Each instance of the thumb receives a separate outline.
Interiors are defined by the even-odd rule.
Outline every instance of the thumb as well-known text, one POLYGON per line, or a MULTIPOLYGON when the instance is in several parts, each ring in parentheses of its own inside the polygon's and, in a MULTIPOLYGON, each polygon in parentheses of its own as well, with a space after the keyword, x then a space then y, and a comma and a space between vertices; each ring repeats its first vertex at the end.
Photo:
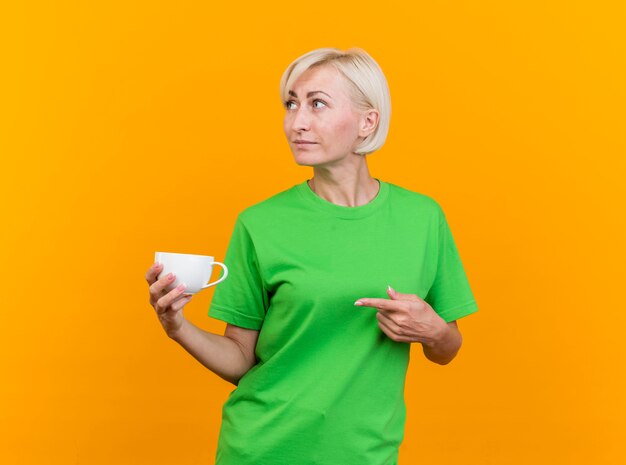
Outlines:
POLYGON ((418 295, 412 294, 408 294, 400 293, 396 291, 389 285, 388 284, 387 292, 391 299, 394 300, 404 300, 420 302, 423 300, 417 296, 418 295))

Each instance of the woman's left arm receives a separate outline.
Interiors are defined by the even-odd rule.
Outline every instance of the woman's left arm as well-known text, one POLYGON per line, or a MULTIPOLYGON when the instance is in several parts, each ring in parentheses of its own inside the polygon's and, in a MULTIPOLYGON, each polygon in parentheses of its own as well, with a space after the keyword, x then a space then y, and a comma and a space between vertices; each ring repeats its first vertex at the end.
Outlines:
POLYGON ((444 319, 440 317, 428 303, 416 295, 399 293, 389 287, 387 292, 391 299, 369 298, 360 298, 354 304, 369 307, 375 307, 378 311, 376 315, 380 329, 391 339, 398 342, 421 342, 424 354, 429 360, 442 365, 448 364, 457 355, 462 343, 462 337, 455 320, 447 323, 444 319))
POLYGON ((431 345, 426 344, 422 344, 424 355, 433 362, 443 365, 447 364, 454 359, 462 344, 462 337, 455 320, 447 323, 446 328, 440 336, 438 340, 437 338, 431 345))

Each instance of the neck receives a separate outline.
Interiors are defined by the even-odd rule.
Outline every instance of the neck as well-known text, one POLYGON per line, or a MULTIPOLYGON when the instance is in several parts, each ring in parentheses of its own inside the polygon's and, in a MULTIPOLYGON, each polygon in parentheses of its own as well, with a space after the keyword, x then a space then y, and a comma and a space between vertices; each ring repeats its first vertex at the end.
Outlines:
POLYGON ((325 200, 338 205, 350 207, 355 207, 364 205, 370 202, 377 196, 380 187, 379 182, 369 175, 359 177, 355 176, 346 178, 342 180, 324 178, 317 175, 308 181, 308 185, 314 193, 325 200))

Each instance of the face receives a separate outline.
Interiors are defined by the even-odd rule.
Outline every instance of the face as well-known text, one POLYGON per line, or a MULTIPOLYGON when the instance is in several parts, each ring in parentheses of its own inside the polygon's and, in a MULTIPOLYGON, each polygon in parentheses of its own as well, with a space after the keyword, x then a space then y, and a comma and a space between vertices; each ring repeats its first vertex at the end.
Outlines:
POLYGON ((357 110, 353 107, 348 91, 348 84, 343 76, 331 66, 321 66, 307 70, 296 80, 288 91, 288 99, 285 103, 284 131, 296 161, 300 165, 318 166, 323 165, 335 165, 354 156, 353 150, 373 129, 363 131, 360 126, 365 122, 357 110), (306 141, 298 144, 298 140, 306 141))

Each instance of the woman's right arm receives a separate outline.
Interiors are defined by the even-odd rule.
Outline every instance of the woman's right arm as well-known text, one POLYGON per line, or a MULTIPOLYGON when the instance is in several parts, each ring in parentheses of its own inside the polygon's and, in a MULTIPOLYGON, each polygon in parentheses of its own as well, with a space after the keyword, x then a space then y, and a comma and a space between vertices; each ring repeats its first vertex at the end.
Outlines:
POLYGON ((176 278, 164 276, 157 280, 161 265, 153 265, 145 276, 150 288, 150 303, 155 310, 162 326, 169 337, 179 343, 182 347, 207 368, 225 380, 237 385, 241 377, 251 369, 256 363, 255 349, 259 331, 243 328, 228 324, 224 336, 208 332, 197 327, 185 319, 182 313, 182 309, 191 299, 193 295, 184 295, 184 289, 175 288, 168 292, 165 288, 176 278))
POLYGON ((178 343, 204 366, 232 384, 238 385, 240 378, 248 372, 256 363, 255 349, 259 331, 239 327, 228 324, 224 336, 212 333, 199 328, 185 319, 179 330, 168 335, 178 343))

